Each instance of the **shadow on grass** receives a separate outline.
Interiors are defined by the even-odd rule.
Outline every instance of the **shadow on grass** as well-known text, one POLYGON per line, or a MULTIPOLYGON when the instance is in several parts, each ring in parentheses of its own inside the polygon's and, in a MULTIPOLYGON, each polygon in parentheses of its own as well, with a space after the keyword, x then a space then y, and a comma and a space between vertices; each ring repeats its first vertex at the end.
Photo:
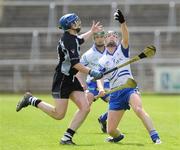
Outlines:
MULTIPOLYGON (((95 135, 93 134, 98 135, 109 135, 106 133, 104 133, 101 131, 97 132, 83 132, 80 134, 90 134, 95 135)), ((128 135, 130 133, 124 132, 123 133, 123 134, 128 135)))
POLYGON ((61 147, 66 147, 71 148, 75 147, 73 148, 77 147, 90 146, 96 146, 96 144, 83 144, 69 145, 62 145, 60 144, 61 147))
POLYGON ((81 146, 79 147, 88 146, 96 146, 98 144, 78 144, 75 146, 81 146))
MULTIPOLYGON (((128 145, 135 146, 140 146, 138 147, 146 146, 144 144, 140 143, 108 143, 110 144, 123 145, 124 146, 128 145)), ((78 147, 81 146, 79 147, 88 146, 96 146, 99 144, 95 143, 97 144, 82 144, 72 145, 69 147, 78 147)), ((68 145, 62 145, 65 146, 70 146, 68 145)), ((101 145, 101 144, 100 143, 100 145, 101 145)))
POLYGON ((116 144, 123 145, 128 145, 141 146, 146 146, 144 144, 140 143, 118 143, 116 144))

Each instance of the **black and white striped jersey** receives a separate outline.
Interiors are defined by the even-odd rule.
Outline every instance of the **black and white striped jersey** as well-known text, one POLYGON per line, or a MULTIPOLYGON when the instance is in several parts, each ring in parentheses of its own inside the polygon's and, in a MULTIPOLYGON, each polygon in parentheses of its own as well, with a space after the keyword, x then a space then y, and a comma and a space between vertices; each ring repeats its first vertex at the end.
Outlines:
POLYGON ((60 40, 59 41, 57 48, 59 63, 56 68, 56 71, 60 72, 68 76, 72 76, 76 74, 78 71, 74 68, 72 67, 76 64, 80 62, 80 45, 84 43, 84 39, 78 37, 78 36, 70 34, 69 32, 64 32, 64 33, 60 40))

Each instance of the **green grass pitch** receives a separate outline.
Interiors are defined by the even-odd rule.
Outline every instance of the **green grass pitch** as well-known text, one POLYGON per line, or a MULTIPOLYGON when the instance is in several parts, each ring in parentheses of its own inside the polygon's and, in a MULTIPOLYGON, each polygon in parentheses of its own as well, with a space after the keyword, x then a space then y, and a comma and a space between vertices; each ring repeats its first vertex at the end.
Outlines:
MULTIPOLYGON (((147 132, 146 131, 141 122, 135 115, 132 110, 126 112, 119 126, 121 130, 125 135, 125 139, 118 143, 114 144, 104 142, 105 138, 108 137, 107 135, 102 133, 100 129, 99 125, 97 121, 98 116, 102 113, 107 110, 107 104, 100 100, 99 100, 92 105, 90 114, 89 115, 84 123, 79 129, 75 135, 74 140, 77 146, 67 146, 59 145, 59 140, 62 136, 68 125, 76 108, 74 104, 70 101, 68 111, 65 118, 60 121, 54 120, 43 113, 39 110, 31 106, 24 109, 17 113, 15 110, 16 104, 22 96, 21 94, 0 94, 0 149, 3 150, 72 150, 70 149, 77 150, 125 150, 180 150, 180 95, 142 95, 143 103, 144 108, 150 115, 153 120, 154 124, 160 135, 162 141, 162 145, 156 145, 152 143, 147 132)), ((50 95, 44 94, 36 94, 39 98, 44 99, 48 102, 53 103, 50 95)))

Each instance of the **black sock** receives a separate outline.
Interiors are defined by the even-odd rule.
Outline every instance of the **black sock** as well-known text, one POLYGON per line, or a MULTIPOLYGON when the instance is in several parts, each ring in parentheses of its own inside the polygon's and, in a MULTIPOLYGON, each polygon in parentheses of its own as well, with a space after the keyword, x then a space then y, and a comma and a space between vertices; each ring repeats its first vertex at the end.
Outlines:
POLYGON ((42 101, 39 99, 38 98, 35 102, 35 107, 37 107, 37 105, 42 101))
POLYGON ((37 107, 37 106, 41 101, 41 100, 37 98, 32 96, 32 97, 29 98, 29 103, 33 106, 37 107))
POLYGON ((69 127, 64 134, 64 136, 62 138, 63 142, 64 141, 72 140, 72 138, 75 133, 76 132, 71 129, 69 127))
POLYGON ((73 136, 75 133, 75 131, 69 128, 65 131, 68 133, 73 137, 73 136))

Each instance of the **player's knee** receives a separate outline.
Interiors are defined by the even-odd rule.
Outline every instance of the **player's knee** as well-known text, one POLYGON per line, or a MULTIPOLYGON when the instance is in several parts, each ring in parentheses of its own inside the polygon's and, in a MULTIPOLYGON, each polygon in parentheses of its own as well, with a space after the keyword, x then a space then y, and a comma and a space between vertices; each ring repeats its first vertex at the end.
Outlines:
POLYGON ((90 105, 86 104, 88 105, 84 105, 86 106, 80 108, 80 111, 86 114, 88 114, 90 111, 90 105))
POLYGON ((138 106, 134 109, 135 113, 139 116, 142 116, 144 113, 143 108, 138 106))
POLYGON ((90 111, 90 106, 89 105, 84 108, 83 107, 83 111, 86 113, 89 113, 90 111))
POLYGON ((88 94, 87 97, 88 97, 88 101, 90 105, 93 103, 94 99, 94 95, 92 94, 88 94))
POLYGON ((61 120, 65 117, 65 113, 56 113, 54 116, 55 119, 57 120, 61 120))

